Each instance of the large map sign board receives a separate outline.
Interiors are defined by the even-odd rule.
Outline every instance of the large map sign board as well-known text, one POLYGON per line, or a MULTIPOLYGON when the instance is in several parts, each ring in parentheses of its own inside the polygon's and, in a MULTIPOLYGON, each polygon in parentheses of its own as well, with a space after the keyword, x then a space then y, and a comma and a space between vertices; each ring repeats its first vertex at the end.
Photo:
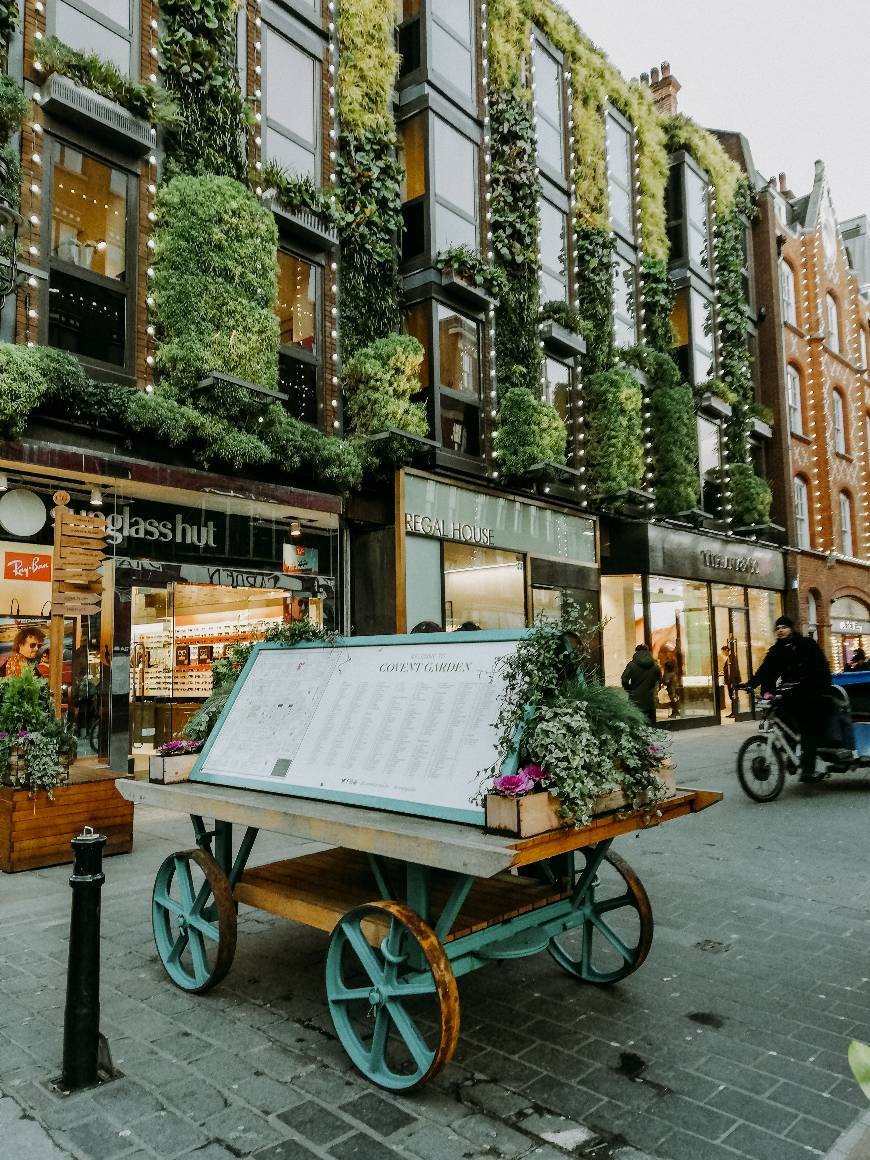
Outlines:
POLYGON ((480 774, 497 759, 496 721, 503 684, 498 660, 512 653, 526 631, 518 630, 341 639, 336 645, 258 646, 247 663, 190 777, 195 780, 398 811, 428 817, 483 824, 483 809, 472 801, 479 788, 480 774))

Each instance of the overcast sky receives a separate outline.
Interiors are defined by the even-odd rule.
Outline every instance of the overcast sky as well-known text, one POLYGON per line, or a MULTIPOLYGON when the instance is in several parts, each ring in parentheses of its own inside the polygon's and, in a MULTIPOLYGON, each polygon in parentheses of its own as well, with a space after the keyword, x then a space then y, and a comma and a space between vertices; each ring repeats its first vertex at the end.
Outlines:
POLYGON ((870 212, 870 119, 867 108, 870 49, 870 0, 562 0, 583 30, 607 55, 626 77, 634 77, 667 59, 682 87, 679 97, 680 110, 706 127, 741 131, 748 137, 756 167, 766 178, 785 170, 791 188, 798 196, 811 190, 815 158, 824 159, 839 220, 870 212))

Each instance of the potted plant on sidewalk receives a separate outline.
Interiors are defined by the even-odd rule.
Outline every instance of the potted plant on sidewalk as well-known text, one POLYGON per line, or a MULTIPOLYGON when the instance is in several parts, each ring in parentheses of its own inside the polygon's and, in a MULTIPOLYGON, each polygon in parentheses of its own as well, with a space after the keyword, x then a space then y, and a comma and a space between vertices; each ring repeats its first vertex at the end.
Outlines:
POLYGON ((0 870, 10 872, 59 864, 73 861, 70 839, 87 824, 107 834, 107 853, 131 849, 132 842, 132 807, 116 791, 113 778, 70 784, 70 766, 76 755, 76 739, 69 728, 55 717, 47 683, 27 668, 21 675, 0 680, 0 870))

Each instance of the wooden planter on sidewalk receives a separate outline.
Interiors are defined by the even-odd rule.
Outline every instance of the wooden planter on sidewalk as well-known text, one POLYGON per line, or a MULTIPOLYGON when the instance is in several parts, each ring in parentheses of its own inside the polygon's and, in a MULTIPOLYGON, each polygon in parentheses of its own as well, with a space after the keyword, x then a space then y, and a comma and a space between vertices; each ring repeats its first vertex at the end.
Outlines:
POLYGON ((69 842, 87 825, 108 837, 104 854, 128 853, 132 849, 133 805, 125 800, 116 788, 113 776, 55 787, 53 801, 44 790, 31 795, 29 790, 0 786, 0 871, 9 873, 69 863, 75 859, 69 842))

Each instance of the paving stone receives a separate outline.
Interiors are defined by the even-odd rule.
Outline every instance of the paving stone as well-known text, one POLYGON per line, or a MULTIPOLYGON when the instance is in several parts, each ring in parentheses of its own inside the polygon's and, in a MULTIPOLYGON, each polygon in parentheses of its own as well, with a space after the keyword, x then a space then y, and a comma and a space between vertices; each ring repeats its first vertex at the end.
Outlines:
POLYGON ((69 1127, 61 1135, 60 1139, 68 1139, 74 1147, 87 1156, 89 1160, 113 1160, 117 1157, 121 1157, 133 1151, 134 1143, 129 1136, 120 1136, 117 1128, 102 1118, 94 1117, 82 1123, 69 1127))
MULTIPOLYGON (((735 1160, 736 1154, 733 1150, 682 1130, 677 1130, 665 1137, 656 1147, 656 1156, 666 1160, 735 1160)), ((804 1160, 809 1160, 808 1154, 804 1153, 804 1160)))
POLYGON ((288 1138, 255 1153, 252 1160, 313 1160, 318 1154, 297 1141, 288 1138))
POLYGON ((797 1113, 792 1107, 787 1108, 781 1106, 782 1101, 775 1102, 775 1092, 767 1099, 762 1100, 747 1093, 728 1088, 721 1088, 709 1101, 707 1105, 775 1133, 784 1134, 795 1121, 797 1113))
POLYGON ((164 1104, 149 1091, 128 1077, 123 1077, 95 1090, 92 1096, 93 1102, 103 1114, 108 1115, 126 1126, 145 1116, 164 1110, 164 1104))
POLYGON ((471 1141, 482 1149, 493 1150, 497 1155, 510 1158, 520 1156, 528 1151, 531 1142, 527 1136, 492 1117, 474 1114, 455 1123, 452 1128, 457 1134, 471 1141))
POLYGON ((808 1160, 812 1155, 804 1145, 767 1132, 754 1125, 741 1123, 720 1142, 741 1155, 750 1157, 754 1160, 808 1160))
POLYGON ((677 1095, 673 1094, 663 1097, 655 1103, 653 1113, 660 1118, 712 1141, 717 1140, 737 1122, 735 1117, 710 1106, 700 1104, 677 1095))
POLYGON ((421 1158, 421 1160, 458 1160, 467 1155, 469 1145, 467 1140, 455 1133, 452 1129, 433 1124, 426 1124, 402 1139, 403 1150, 421 1158))
POLYGON ((522 1090, 544 1107, 554 1111, 561 1112, 581 1121, 601 1102, 602 1097, 598 1094, 549 1077, 541 1077, 522 1090))
POLYGON ((398 1160, 399 1154, 385 1144, 367 1135, 358 1133, 329 1147, 330 1154, 338 1160, 398 1160))
POLYGON ((289 1085, 280 1083, 264 1075, 258 1074, 232 1085, 232 1095, 251 1105, 268 1116, 292 1108, 303 1102, 306 1098, 303 1094, 293 1090, 289 1085))
MULTIPOLYGON (((418 1118, 410 1114, 398 1105, 374 1093, 368 1093, 343 1105, 342 1110, 345 1114, 359 1121, 384 1136, 389 1136, 410 1124, 419 1122, 418 1118)), ((406 1103, 405 1107, 413 1107, 413 1103, 406 1103)))
POLYGON ((284 1135, 272 1123, 257 1113, 240 1105, 232 1105, 205 1122, 204 1128, 212 1137, 240 1155, 246 1155, 269 1144, 277 1142, 284 1135))
POLYGON ((824 1153, 835 1143, 841 1134, 837 1128, 806 1117, 801 1116, 785 1135, 799 1143, 816 1149, 824 1153))
POLYGON ((162 1157, 173 1157, 208 1142, 209 1137, 201 1128, 182 1116, 170 1111, 162 1111, 138 1120, 129 1126, 139 1140, 162 1157))
POLYGON ((827 1095, 809 1091, 785 1080, 769 1094, 769 1100, 795 1110, 823 1122, 843 1129, 851 1124, 855 1119, 855 1108, 851 1105, 827 1095))
POLYGON ((297 1134, 318 1145, 325 1145, 352 1131, 354 1126, 314 1100, 308 1100, 282 1113, 277 1117, 297 1134))

